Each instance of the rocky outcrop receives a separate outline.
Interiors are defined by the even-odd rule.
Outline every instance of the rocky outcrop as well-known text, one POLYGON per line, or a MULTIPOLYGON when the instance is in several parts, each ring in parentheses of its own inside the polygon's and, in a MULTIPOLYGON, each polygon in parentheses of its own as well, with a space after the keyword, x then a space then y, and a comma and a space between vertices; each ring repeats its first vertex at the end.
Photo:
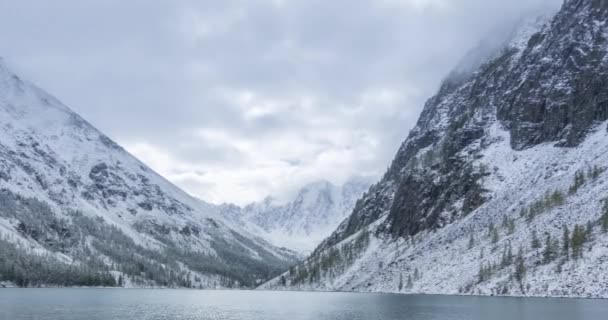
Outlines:
POLYGON ((608 20, 608 13, 606 1, 577 0, 567 2, 560 13, 546 29, 534 35, 530 40, 528 46, 514 67, 510 70, 503 66, 496 67, 509 72, 499 89, 503 94, 501 103, 496 104, 498 118, 507 125, 511 133, 511 143, 514 149, 519 150, 544 142, 558 142, 559 146, 574 147, 580 143, 595 123, 608 119, 608 72, 607 68, 608 38, 605 25, 608 20))

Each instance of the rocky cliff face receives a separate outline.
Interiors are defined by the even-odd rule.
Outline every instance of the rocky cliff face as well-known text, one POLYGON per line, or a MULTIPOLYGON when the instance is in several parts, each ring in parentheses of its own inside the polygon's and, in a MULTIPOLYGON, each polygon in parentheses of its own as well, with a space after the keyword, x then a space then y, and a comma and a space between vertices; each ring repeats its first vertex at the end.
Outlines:
POLYGON ((272 246, 222 217, 216 207, 194 199, 167 181, 51 96, 15 75, 0 60, 0 240, 0 280, 12 281, 21 285, 120 285, 142 286, 185 286, 200 287, 252 285, 286 267, 295 260, 291 252, 272 246), (31 269, 35 262, 55 266, 56 279, 31 269), (83 278, 75 282, 66 278, 66 269, 83 278), (30 261, 24 265, 14 265, 20 261, 30 261), (17 275, 10 270, 21 270, 17 275), (53 261, 39 262, 45 258, 53 261), (98 282, 100 276, 105 282, 98 282))
POLYGON ((431 147, 427 153, 432 165, 423 167, 420 173, 417 167, 400 177, 400 186, 389 215, 390 230, 396 235, 414 235, 422 229, 438 227, 472 211, 484 202, 483 190, 478 181, 486 172, 471 167, 471 160, 483 150, 487 141, 487 128, 497 121, 509 131, 511 147, 515 150, 522 150, 546 142, 554 142, 556 146, 575 147, 581 143, 589 130, 608 118, 606 66, 607 40, 604 25, 608 12, 603 1, 570 1, 547 27, 530 38, 525 48, 508 48, 503 55, 485 65, 466 83, 452 91, 453 83, 445 84, 438 95, 428 102, 416 128, 396 157, 407 166, 413 160, 407 155, 421 155, 420 150, 431 147), (460 208, 450 208, 457 200, 463 201, 460 208), (432 206, 425 205, 425 199, 431 200, 432 206))
MULTIPOLYGON (((589 274, 603 274, 607 252, 600 246, 608 239, 598 229, 603 212, 602 202, 608 189, 602 173, 605 164, 608 78, 608 5, 606 1, 586 0, 568 0, 554 17, 541 27, 523 26, 503 50, 472 73, 448 78, 435 96, 428 100, 417 124, 399 150, 388 172, 356 205, 352 214, 315 252, 305 263, 266 286, 324 289, 455 293, 557 295, 608 295, 607 289, 586 279, 576 269, 583 260, 589 274), (533 234, 547 241, 549 251, 565 228, 573 229, 577 225, 586 225, 589 233, 584 246, 591 252, 587 257, 574 261, 569 252, 565 258, 543 259, 540 246, 530 244, 533 234), (520 252, 517 270, 510 258, 503 265, 500 260, 508 250, 520 252), (365 234, 372 235, 364 249, 353 252, 352 245, 365 234), (552 271, 556 272, 553 284, 548 278, 552 271), (515 271, 530 270, 525 277, 515 271), (587 284, 589 292, 581 293, 587 284)), ((570 245, 565 236, 561 246, 570 245)))
POLYGON ((607 42, 604 24, 607 18, 606 1, 575 1, 567 4, 548 29, 533 36, 518 62, 505 78, 505 86, 499 89, 506 94, 503 98, 506 102, 496 103, 498 119, 506 124, 511 134, 513 148, 519 150, 533 146, 543 142, 558 142, 558 146, 577 147, 585 137, 588 131, 598 121, 607 120, 605 59, 607 42))

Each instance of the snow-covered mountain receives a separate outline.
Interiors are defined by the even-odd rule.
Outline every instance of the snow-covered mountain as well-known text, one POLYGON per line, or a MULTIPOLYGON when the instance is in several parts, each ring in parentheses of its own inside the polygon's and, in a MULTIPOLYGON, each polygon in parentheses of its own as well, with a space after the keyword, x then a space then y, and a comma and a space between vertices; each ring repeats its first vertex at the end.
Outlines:
POLYGON ((428 100, 417 124, 399 150, 387 173, 357 204, 349 218, 302 263, 261 287, 268 288, 463 294, 608 297, 608 130, 608 0, 567 0, 557 14, 536 30, 527 26, 520 29, 506 47, 472 73, 448 78, 435 96, 428 100))
POLYGON ((193 198, 150 169, 53 97, 17 76, 0 60, 0 280, 19 285, 109 285, 214 287, 231 286, 250 286, 279 272, 295 261, 294 253, 279 249, 219 215, 219 208, 193 198))
POLYGON ((341 186, 336 186, 327 181, 319 181, 309 184, 302 188, 292 200, 286 203, 277 203, 271 196, 258 203, 253 203, 243 207, 232 205, 222 205, 222 211, 223 215, 244 226, 253 233, 259 235, 274 245, 288 248, 307 255, 324 239, 333 232, 340 223, 350 214, 356 202, 371 185, 373 179, 364 177, 353 177, 341 186))

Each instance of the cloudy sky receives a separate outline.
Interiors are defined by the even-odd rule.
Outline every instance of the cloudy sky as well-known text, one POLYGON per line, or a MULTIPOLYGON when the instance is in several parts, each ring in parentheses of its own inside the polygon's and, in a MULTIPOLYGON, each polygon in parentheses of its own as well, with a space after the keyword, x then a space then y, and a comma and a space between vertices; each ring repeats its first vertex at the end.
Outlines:
POLYGON ((531 12, 558 7, 562 0, 259 0, 239 1, 217 0, 182 1, 116 0, 21 0, 0 2, 0 55, 19 73, 51 93, 166 177, 192 194, 208 201, 244 203, 260 199, 269 194, 285 197, 303 184, 324 178, 339 184, 354 175, 381 175, 416 120, 426 98, 433 94, 444 76, 469 50, 531 12))

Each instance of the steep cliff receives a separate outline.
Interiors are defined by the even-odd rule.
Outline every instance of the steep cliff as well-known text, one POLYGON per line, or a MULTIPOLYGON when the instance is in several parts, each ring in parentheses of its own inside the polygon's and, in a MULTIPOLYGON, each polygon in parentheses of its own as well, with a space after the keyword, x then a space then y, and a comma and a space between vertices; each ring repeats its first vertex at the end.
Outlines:
POLYGON ((352 215, 302 264, 269 283, 264 287, 399 292, 503 294, 529 295, 608 296, 604 269, 608 260, 607 242, 608 214, 603 203, 608 191, 607 179, 604 174, 608 158, 608 139, 606 125, 608 115, 608 2, 599 0, 571 0, 565 2, 561 9, 551 20, 536 29, 535 24, 523 26, 503 50, 472 73, 448 78, 435 96, 428 100, 416 125, 397 153, 387 173, 356 205, 352 215))

